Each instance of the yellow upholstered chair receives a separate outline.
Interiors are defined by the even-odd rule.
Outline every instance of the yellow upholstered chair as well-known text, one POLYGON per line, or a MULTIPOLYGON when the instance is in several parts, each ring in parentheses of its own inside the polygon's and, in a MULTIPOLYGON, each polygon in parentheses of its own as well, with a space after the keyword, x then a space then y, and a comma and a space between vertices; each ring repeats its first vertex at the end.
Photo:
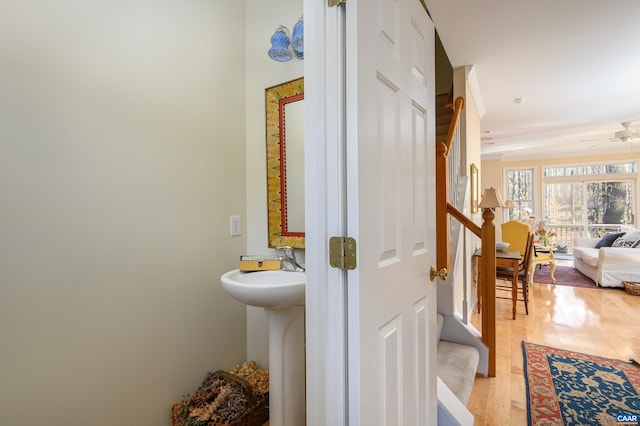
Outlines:
POLYGON ((502 237, 502 241, 510 244, 508 249, 515 249, 519 251, 522 257, 524 257, 527 247, 528 240, 531 229, 529 225, 523 222, 515 220, 512 220, 501 224, 502 237))

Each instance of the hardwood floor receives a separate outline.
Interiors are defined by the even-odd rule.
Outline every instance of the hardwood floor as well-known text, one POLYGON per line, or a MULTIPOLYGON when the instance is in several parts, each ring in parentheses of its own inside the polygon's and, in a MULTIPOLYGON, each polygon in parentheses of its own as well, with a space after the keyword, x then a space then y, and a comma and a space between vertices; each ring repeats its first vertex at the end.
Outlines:
MULTIPOLYGON (((640 296, 632 296, 622 289, 594 289, 535 283, 531 287, 529 303, 529 315, 525 315, 523 302, 518 302, 518 312, 515 320, 511 320, 511 300, 496 299, 497 331, 497 375, 493 379, 480 376, 476 378, 468 406, 475 418, 475 425, 527 425, 525 385, 523 371, 522 340, 600 356, 626 360, 633 358, 640 361, 640 296)), ((479 330, 481 321, 479 314, 474 314, 471 321, 479 330)))

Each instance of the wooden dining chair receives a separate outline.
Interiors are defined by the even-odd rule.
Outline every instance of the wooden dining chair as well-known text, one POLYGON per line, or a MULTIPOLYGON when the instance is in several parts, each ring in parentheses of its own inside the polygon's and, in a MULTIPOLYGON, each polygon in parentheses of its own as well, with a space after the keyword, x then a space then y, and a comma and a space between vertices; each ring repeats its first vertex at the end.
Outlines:
MULTIPOLYGON (((534 234, 528 233, 526 240, 524 254, 518 268, 518 278, 514 292, 512 279, 513 275, 513 268, 508 268, 500 267, 496 269, 496 278, 499 280, 509 280, 511 285, 504 285, 496 281, 496 288, 499 290, 507 290, 511 291, 511 297, 507 297, 495 296, 499 298, 511 299, 514 304, 518 301, 523 301, 525 306, 525 312, 528 316, 528 300, 530 277, 533 256, 534 234), (518 282, 522 284, 521 290, 517 286, 518 282), (522 295, 521 299, 518 298, 518 294, 522 295)), ((515 310, 513 314, 513 319, 515 319, 515 310)))

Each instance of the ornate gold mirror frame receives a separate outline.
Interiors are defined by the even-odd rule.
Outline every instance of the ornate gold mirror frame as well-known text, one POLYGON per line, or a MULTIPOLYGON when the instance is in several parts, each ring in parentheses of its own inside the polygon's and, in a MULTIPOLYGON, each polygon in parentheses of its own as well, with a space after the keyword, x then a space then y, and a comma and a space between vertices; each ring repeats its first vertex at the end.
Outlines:
POLYGON ((288 230, 288 207, 290 203, 287 202, 286 121, 285 108, 288 103, 304 100, 304 77, 265 89, 266 116, 267 183, 268 221, 268 235, 269 247, 288 246, 299 248, 305 248, 305 230, 288 230))

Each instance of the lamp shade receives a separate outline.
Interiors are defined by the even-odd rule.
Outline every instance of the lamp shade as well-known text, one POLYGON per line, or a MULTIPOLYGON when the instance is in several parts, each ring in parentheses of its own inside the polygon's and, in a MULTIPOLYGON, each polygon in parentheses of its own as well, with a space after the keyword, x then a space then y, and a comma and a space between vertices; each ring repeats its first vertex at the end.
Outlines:
POLYGON ((500 193, 496 188, 490 187, 491 188, 485 189, 481 200, 479 206, 481 208, 488 208, 505 207, 505 204, 500 193))
POLYGON ((513 200, 509 199, 505 201, 505 208, 516 208, 516 205, 513 200))

